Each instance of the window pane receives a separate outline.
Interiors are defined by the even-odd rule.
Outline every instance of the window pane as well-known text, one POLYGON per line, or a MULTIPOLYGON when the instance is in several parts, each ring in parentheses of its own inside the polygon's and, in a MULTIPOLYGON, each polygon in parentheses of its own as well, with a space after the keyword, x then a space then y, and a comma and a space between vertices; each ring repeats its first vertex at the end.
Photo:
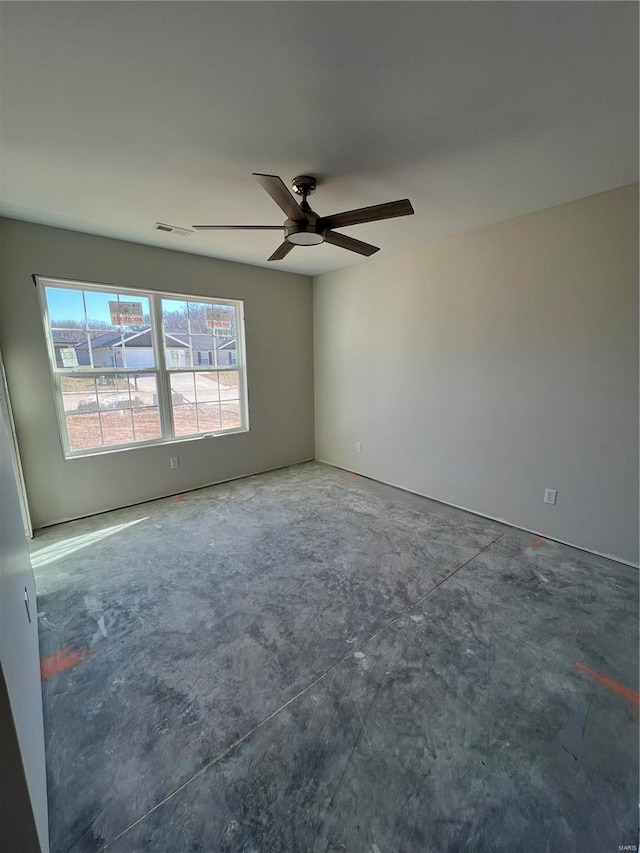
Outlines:
POLYGON ((220 387, 218 381, 218 373, 210 372, 199 372, 195 374, 195 381, 196 399, 198 403, 215 401, 219 400, 220 394, 220 387))
POLYGON ((81 289, 74 289, 47 287, 45 291, 47 302, 52 341, 56 359, 56 367, 76 367, 77 359, 74 349, 75 345, 82 341, 86 341, 86 321, 84 307, 83 295, 81 289))
POLYGON ((197 408, 199 427, 199 432, 209 432, 221 430, 221 416, 219 403, 199 403, 197 408))
POLYGON ((185 301, 162 299, 163 328, 165 332, 177 332, 188 333, 188 303, 185 301))
POLYGON ((216 371, 183 372, 170 374, 175 435, 190 435, 221 430, 222 422, 219 402, 221 395, 238 399, 238 376, 235 371, 227 380, 227 387, 222 386, 219 380, 222 374, 216 371))
POLYGON ((168 369, 203 366, 224 366, 237 364, 236 348, 236 308, 232 305, 217 305, 212 303, 189 300, 170 300, 162 299, 164 342, 168 369))
POLYGON ((187 343, 181 342, 177 336, 165 336, 165 349, 167 366, 170 370, 192 366, 192 354, 188 345, 188 335, 182 335, 187 343))
POLYGON ((60 368, 69 368, 73 369, 77 367, 82 363, 79 348, 83 343, 86 353, 86 347, 87 333, 83 330, 78 328, 74 329, 69 328, 65 329, 55 329, 51 331, 51 336, 53 344, 55 356, 56 366, 60 368))
POLYGON ((150 305, 148 297, 134 293, 123 295, 76 289, 45 288, 49 311, 50 331, 57 368, 108 367, 156 367, 150 329, 150 305))
POLYGON ((64 412, 76 412, 81 413, 94 412, 98 412, 98 404, 96 392, 96 384, 94 378, 68 377, 61 377, 62 397, 64 412))
POLYGON ((128 376, 128 384, 132 399, 134 409, 141 407, 158 407, 158 402, 156 376, 153 374, 136 374, 128 376))
POLYGON ((219 383, 221 399, 226 400, 239 400, 239 373, 236 371, 220 371, 218 375, 218 383, 219 383))
POLYGON ((193 373, 173 373, 169 376, 173 415, 174 429, 175 435, 187 435, 197 433, 197 418, 195 402, 195 379, 193 373))
POLYGON ((239 402, 226 402, 221 405, 222 413, 222 429, 239 429, 241 425, 240 416, 240 406, 239 402))
POLYGON ((70 450, 80 450, 162 438, 158 404, 156 377, 152 374, 115 376, 111 374, 88 378, 63 375, 60 380, 70 446, 70 450), (88 414, 99 413, 99 418, 86 418, 88 414))
POLYGON ((195 395, 195 384, 194 373, 189 372, 187 373, 173 373, 169 375, 172 401, 173 406, 189 403, 194 403, 196 398, 195 395))
POLYGON ((173 411, 174 421, 174 430, 176 436, 191 435, 198 433, 198 418, 195 404, 191 403, 188 404, 174 405, 173 411))
POLYGON ((46 294, 51 328, 85 329, 85 317, 82 291, 63 288, 46 287, 46 294))
POLYGON ((121 409, 114 411, 100 412, 100 417, 104 443, 106 445, 114 445, 130 443, 134 440, 133 426, 131 409, 121 409))
POLYGON ((116 366, 122 366, 138 369, 148 367, 155 367, 155 361, 151 331, 148 329, 142 332, 137 332, 130 335, 125 335, 124 342, 115 349, 115 360, 116 366))
POLYGON ((145 328, 149 328, 150 322, 149 298, 135 293, 126 294, 109 293, 85 290, 84 295, 86 308, 87 324, 88 329, 116 330, 123 329, 125 334, 145 328))
POLYGON ((236 334, 236 310, 234 305, 214 304, 207 304, 203 313, 206 319, 206 327, 212 330, 215 337, 222 341, 234 339, 236 334))
POLYGON ((84 291, 84 296, 87 320, 87 327, 90 329, 100 329, 105 330, 115 328, 111 321, 109 306, 109 301, 117 301, 117 295, 113 293, 108 293, 88 291, 84 291))
POLYGON ((189 335, 188 342, 191 355, 191 362, 193 366, 208 365, 215 363, 214 348, 215 345, 213 336, 209 333, 193 333, 189 335))
POLYGON ((161 438, 162 434, 159 410, 157 406, 152 408, 140 408, 134 407, 132 411, 133 421, 136 441, 147 441, 161 438))
POLYGON ((236 341, 234 337, 233 339, 218 339, 217 342, 218 346, 216 354, 216 366, 224 367, 229 366, 237 366, 237 362, 236 341))
POLYGON ((70 450, 74 451, 79 450, 96 448, 102 446, 102 440, 99 417, 97 412, 93 414, 69 414, 65 417, 69 442, 70 450))

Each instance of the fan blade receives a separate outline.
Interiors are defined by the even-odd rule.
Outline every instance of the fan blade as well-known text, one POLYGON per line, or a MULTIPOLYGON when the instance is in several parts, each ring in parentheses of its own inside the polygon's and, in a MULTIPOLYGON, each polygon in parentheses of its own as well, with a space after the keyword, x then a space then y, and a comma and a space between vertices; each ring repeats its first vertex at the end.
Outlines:
POLYGON ((408 198, 396 201, 343 212, 326 217, 322 217, 323 224, 330 229, 343 227, 373 221, 414 214, 414 210, 408 198))
POLYGON ((268 259, 268 261, 274 261, 283 259, 294 247, 295 245, 285 240, 275 251, 268 259))
POLYGON ((296 222, 306 222, 307 218, 305 214, 301 209, 293 196, 289 191, 281 178, 277 176, 258 173, 253 173, 257 178, 261 185, 284 212, 288 218, 296 222))
POLYGON ((325 242, 353 251, 366 256, 370 256, 379 250, 379 248, 367 243, 333 231, 329 230, 325 234, 325 242))
POLYGON ((284 226, 272 226, 256 225, 252 226, 244 225, 192 225, 191 227, 195 230, 228 230, 232 229, 245 230, 282 230, 284 226))

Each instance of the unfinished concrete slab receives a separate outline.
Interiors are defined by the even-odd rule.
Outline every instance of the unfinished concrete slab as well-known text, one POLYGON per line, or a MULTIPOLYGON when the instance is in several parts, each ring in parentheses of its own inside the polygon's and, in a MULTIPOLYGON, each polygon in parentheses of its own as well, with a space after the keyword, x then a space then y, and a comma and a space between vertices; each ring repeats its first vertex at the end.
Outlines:
POLYGON ((52 528, 37 535, 32 552, 38 584, 51 821, 52 851, 72 851, 305 851, 602 850, 637 842, 638 662, 637 571, 315 462, 52 528))

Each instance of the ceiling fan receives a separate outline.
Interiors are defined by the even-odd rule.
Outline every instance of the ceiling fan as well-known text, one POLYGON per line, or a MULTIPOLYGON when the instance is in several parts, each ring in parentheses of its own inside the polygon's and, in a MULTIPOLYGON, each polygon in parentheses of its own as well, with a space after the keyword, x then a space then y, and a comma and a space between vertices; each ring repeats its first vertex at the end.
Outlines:
POLYGON ((303 175, 295 177, 292 181, 292 190, 303 198, 299 204, 279 176, 257 173, 253 173, 261 185, 287 216, 284 226, 250 225, 193 225, 193 230, 226 230, 230 229, 253 230, 284 230, 284 241, 267 260, 272 261, 282 260, 296 246, 316 245, 326 242, 366 256, 374 254, 380 248, 337 232, 332 229, 363 223, 414 214, 414 210, 408 199, 399 200, 321 217, 310 208, 306 198, 315 191, 318 182, 314 177, 303 175))

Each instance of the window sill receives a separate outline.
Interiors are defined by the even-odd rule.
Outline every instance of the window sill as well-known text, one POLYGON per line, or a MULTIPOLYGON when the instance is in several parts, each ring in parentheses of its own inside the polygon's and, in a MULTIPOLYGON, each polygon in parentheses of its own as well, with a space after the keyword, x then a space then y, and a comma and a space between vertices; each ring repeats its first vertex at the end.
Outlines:
POLYGON ((222 438, 231 435, 236 435, 250 432, 250 427, 244 427, 238 429, 208 433, 155 440, 128 445, 113 446, 83 451, 64 453, 64 461, 71 461, 92 458, 98 456, 102 456, 154 447, 172 445, 189 442, 198 441, 205 439, 222 438))

